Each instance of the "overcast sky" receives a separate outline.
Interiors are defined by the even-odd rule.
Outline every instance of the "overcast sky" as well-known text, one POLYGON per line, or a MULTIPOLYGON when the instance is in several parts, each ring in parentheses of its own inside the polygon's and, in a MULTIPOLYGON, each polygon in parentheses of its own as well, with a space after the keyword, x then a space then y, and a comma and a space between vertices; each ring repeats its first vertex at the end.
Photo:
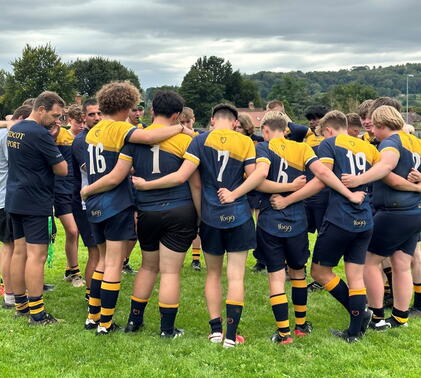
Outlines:
POLYGON ((137 73, 144 88, 166 84, 179 85, 192 64, 202 55, 216 55, 230 60, 234 68, 244 73, 253 73, 264 70, 277 71, 301 70, 306 71, 348 68, 354 65, 389 65, 410 62, 421 62, 421 0, 257 0, 211 1, 187 0, 51 0, 41 1, 13 0, 0 0, 0 68, 11 70, 10 62, 20 55, 25 44, 40 45, 50 41, 64 61, 99 55, 120 61, 137 73))

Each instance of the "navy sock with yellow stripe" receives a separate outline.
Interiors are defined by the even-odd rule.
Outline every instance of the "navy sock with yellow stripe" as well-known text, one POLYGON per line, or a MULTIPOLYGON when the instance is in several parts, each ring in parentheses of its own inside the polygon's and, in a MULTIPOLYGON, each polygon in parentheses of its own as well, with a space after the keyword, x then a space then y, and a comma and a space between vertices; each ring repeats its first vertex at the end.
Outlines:
POLYGON ((414 283, 414 301, 413 306, 417 308, 417 309, 421 309, 421 283, 414 283))
POLYGON ((38 321, 44 318, 46 314, 44 304, 43 297, 41 296, 37 296, 39 297, 28 297, 30 314, 33 320, 38 321))
POLYGON ((226 311, 227 321, 226 338, 233 341, 236 341, 236 337, 238 325, 239 325, 244 305, 244 303, 230 300, 226 300, 226 311))
POLYGON ((117 301, 121 285, 121 282, 108 282, 103 280, 101 284, 101 305, 100 326, 102 327, 109 328, 112 323, 112 319, 114 314, 117 301))
POLYGON ((200 260, 201 253, 201 249, 199 248, 193 248, 192 251, 192 259, 193 261, 197 261, 200 260))
POLYGON ((131 309, 128 321, 130 322, 134 322, 135 324, 139 325, 143 324, 143 318, 145 309, 148 303, 149 299, 144 299, 138 298, 134 296, 131 296, 131 309))
POLYGON ((27 295, 25 294, 18 294, 16 295, 15 296, 14 294, 16 311, 21 314, 27 314, 29 310, 28 299, 27 295))
POLYGON ((75 265, 75 266, 68 268, 66 268, 65 275, 67 277, 75 276, 76 275, 81 275, 80 270, 78 265, 75 265))
POLYGON ((89 311, 88 318, 96 322, 100 321, 101 299, 101 285, 104 272, 94 271, 91 281, 90 293, 89 298, 89 311))
POLYGON ((405 311, 403 311, 399 310, 394 307, 393 306, 392 313, 392 317, 399 323, 403 324, 407 323, 409 314, 409 310, 405 311))
POLYGON ((308 294, 306 279, 302 278, 303 279, 291 279, 292 291, 292 301, 294 306, 295 316, 295 325, 301 325, 305 324, 306 319, 307 303, 307 292, 308 294))
POLYGON ((290 335, 289 321, 288 316, 288 302, 287 297, 285 293, 281 293, 279 294, 275 294, 270 297, 270 301, 278 330, 279 334, 282 336, 290 335))
POLYGON ((176 317, 178 310, 179 304, 167 304, 159 302, 159 307, 161 318, 161 332, 165 332, 167 334, 172 334, 174 331, 174 326, 176 317))
POLYGON ((350 312, 349 303, 349 289, 347 285, 339 276, 335 275, 335 277, 330 281, 326 284, 324 286, 325 289, 338 301, 343 305, 348 312, 350 312))
POLYGON ((349 296, 350 318, 350 325, 348 331, 349 335, 353 336, 357 336, 361 332, 361 328, 365 310, 367 300, 366 297, 366 289, 364 288, 359 290, 351 289, 349 291, 349 296))

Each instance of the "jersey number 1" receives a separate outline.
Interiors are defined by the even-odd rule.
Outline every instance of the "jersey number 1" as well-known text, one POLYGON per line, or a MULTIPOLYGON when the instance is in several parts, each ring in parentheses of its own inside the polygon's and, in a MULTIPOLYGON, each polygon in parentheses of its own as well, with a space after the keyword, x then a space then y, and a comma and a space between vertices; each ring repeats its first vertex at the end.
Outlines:
POLYGON ((89 175, 93 175, 97 173, 103 173, 106 169, 106 161, 103 155, 101 155, 101 152, 103 152, 104 148, 102 143, 99 143, 95 146, 91 144, 88 145, 89 161, 89 175))

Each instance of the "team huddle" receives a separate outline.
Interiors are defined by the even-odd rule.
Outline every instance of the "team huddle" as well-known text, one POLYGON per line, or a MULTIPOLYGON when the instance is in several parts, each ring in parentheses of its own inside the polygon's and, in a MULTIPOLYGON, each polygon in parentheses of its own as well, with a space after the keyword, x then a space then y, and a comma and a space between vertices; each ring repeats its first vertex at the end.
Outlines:
POLYGON ((51 215, 60 219, 66 234, 67 280, 75 286, 84 286, 77 260, 78 234, 88 249, 88 259, 85 271, 86 295, 89 305, 85 328, 103 336, 120 329, 113 321, 123 269, 130 270, 128 259, 137 240, 142 250, 142 263, 134 281, 130 311, 124 333, 138 332, 142 327, 144 313, 159 273, 160 337, 177 338, 185 333, 175 325, 180 299, 180 274, 187 252, 193 244, 193 268, 200 269, 200 244, 206 263, 205 295, 209 316, 209 341, 230 348, 246 341, 237 331, 244 305, 247 252, 252 249, 257 261, 255 269, 268 271, 269 297, 277 329, 270 339, 275 343, 288 344, 311 333, 314 326, 307 320, 308 292, 315 288, 327 290, 345 309, 350 318, 346 330, 332 330, 333 334, 350 343, 359 341, 368 329, 379 331, 408 325, 408 318, 421 316, 421 257, 418 244, 421 227, 421 141, 406 131, 398 102, 386 97, 361 103, 358 113, 347 114, 319 106, 309 108, 306 114, 310 127, 293 123, 286 114, 281 101, 271 101, 261 122, 262 137, 256 136, 250 118, 228 103, 213 106, 208 132, 193 130, 194 114, 177 92, 159 91, 152 100, 153 123, 147 127, 138 120, 140 92, 128 82, 113 82, 102 87, 95 99, 87 99, 80 109, 70 106, 71 129, 59 127, 65 102, 55 92, 43 92, 30 104, 17 109, 7 129, 1 129, 0 184, 4 186, 0 214, 0 239, 3 243, 2 274, 5 287, 4 306, 17 308, 15 316, 28 316, 30 325, 52 324, 58 321, 43 307, 44 267, 53 227, 51 215), (223 290, 221 282, 225 252, 227 284, 225 328, 222 319, 223 290), (291 301, 295 312, 294 327, 289 326, 286 279, 291 281, 291 301), (308 232, 317 234, 311 265, 307 264, 310 256, 308 232), (346 282, 332 271, 344 259, 346 282), (391 316, 386 318, 384 309, 388 299, 393 306, 391 316), (307 285, 307 277, 310 273, 315 282, 307 285))

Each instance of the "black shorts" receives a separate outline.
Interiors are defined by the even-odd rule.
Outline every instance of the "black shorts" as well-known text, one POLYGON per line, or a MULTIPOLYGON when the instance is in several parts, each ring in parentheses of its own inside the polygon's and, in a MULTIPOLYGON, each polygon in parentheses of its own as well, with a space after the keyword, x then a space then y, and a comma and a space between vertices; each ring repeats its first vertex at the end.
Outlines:
POLYGON ((71 214, 72 212, 72 194, 69 194, 55 193, 54 198, 54 208, 55 216, 58 217, 67 214, 71 214))
POLYGON ((95 241, 99 244, 103 244, 106 240, 111 241, 122 241, 135 240, 136 238, 134 216, 134 207, 129 207, 117 214, 101 222, 97 223, 91 223, 92 230, 95 241))
POLYGON ((309 203, 310 202, 304 202, 308 225, 308 232, 313 233, 316 231, 320 231, 326 211, 327 207, 327 203, 326 205, 309 203))
POLYGON ((366 254, 372 234, 372 229, 360 232, 351 232, 343 229, 327 221, 325 221, 322 226, 315 245, 314 249, 312 262, 323 266, 332 267, 337 266, 342 256, 344 257, 344 261, 361 265, 365 263, 366 254))
POLYGON ((256 233, 257 237, 257 249, 263 254, 268 273, 276 272, 285 268, 286 265, 291 268, 297 270, 304 268, 310 255, 309 250, 309 245, 307 231, 293 237, 278 237, 268 233, 258 226, 257 227, 256 233))
POLYGON ((232 228, 224 229, 218 229, 201 222, 200 227, 199 234, 201 238, 202 250, 206 253, 219 256, 224 255, 225 252, 241 252, 256 248, 256 234, 254 222, 252 218, 249 218, 246 222, 241 225, 232 228))
POLYGON ((185 253, 190 247, 197 234, 197 215, 193 204, 188 204, 171 209, 162 211, 144 211, 138 210, 138 217, 137 228, 139 243, 141 247, 142 251, 158 251, 160 242, 167 248, 173 251, 178 252, 185 253))
POLYGON ((39 216, 16 214, 11 213, 10 216, 12 221, 13 229, 13 239, 16 240, 24 237, 27 243, 36 244, 49 244, 50 239, 48 225, 48 216, 39 216))
POLYGON ((4 243, 9 243, 13 242, 14 239, 13 234, 13 227, 11 218, 7 212, 5 212, 4 208, 0 210, 0 241, 4 243))
POLYGON ((369 246, 368 251, 377 255, 387 257, 392 256, 394 252, 400 250, 412 256, 414 254, 419 235, 421 228, 421 214, 401 211, 393 211, 377 210, 374 219, 374 224, 373 235, 369 246))
POLYGON ((247 193, 247 198, 249 205, 251 209, 258 209, 260 208, 261 198, 261 194, 255 191, 250 191, 252 192, 247 193))
POLYGON ((83 242, 86 247, 93 247, 98 246, 94 236, 91 223, 89 223, 85 210, 83 210, 81 204, 73 202, 72 207, 73 214, 78 230, 83 242))

